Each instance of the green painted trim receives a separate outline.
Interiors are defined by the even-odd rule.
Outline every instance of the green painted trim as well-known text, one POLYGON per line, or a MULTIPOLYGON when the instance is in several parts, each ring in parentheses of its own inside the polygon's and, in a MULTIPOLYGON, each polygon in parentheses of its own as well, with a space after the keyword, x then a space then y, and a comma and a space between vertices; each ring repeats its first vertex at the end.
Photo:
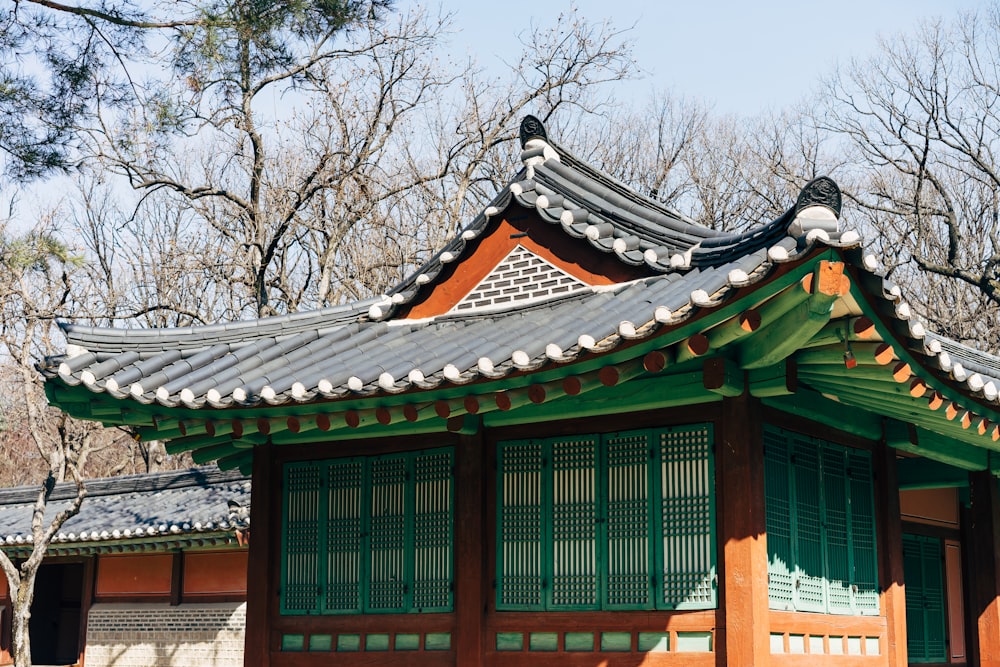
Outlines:
POLYGON ((899 458, 896 462, 898 482, 900 490, 913 490, 943 488, 967 488, 969 484, 968 471, 952 466, 924 458, 899 458))
POLYGON ((631 381, 620 387, 597 389, 587 394, 584 400, 566 397, 539 405, 528 405, 510 412, 494 411, 483 416, 484 427, 491 428, 564 419, 653 410, 663 408, 721 401, 723 396, 705 388, 702 375, 699 371, 685 374, 639 379, 631 381))
MULTIPOLYGON (((997 446, 988 435, 979 435, 973 428, 963 429, 957 420, 949 421, 942 415, 913 405, 903 398, 896 398, 891 394, 884 394, 877 396, 854 395, 843 392, 839 397, 842 404, 882 413, 889 417, 913 424, 956 443, 970 446, 984 452, 994 450, 997 446)), ((844 388, 839 384, 828 382, 813 382, 816 388, 834 393, 844 388)))
POLYGON ((845 419, 845 406, 841 403, 829 399, 816 392, 801 387, 794 395, 766 397, 763 401, 764 405, 785 413, 811 420, 825 426, 832 428, 872 441, 879 441, 882 436, 882 417, 874 413, 853 408, 850 409, 850 419, 845 419))

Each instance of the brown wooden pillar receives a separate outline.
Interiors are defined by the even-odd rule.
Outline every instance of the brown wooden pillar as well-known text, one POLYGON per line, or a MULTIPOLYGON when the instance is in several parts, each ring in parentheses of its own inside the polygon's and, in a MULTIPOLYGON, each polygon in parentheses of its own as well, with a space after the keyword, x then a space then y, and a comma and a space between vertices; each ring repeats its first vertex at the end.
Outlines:
POLYGON ((484 456, 485 446, 481 432, 474 435, 462 436, 456 449, 455 530, 455 562, 456 664, 473 667, 483 664, 483 639, 485 612, 485 572, 484 495, 486 485, 484 475, 484 456))
POLYGON ((905 593, 903 568, 902 535, 898 481, 895 450, 884 443, 879 443, 873 453, 876 523, 878 540, 877 551, 879 558, 879 579, 881 591, 881 605, 887 621, 887 645, 885 649, 889 667, 907 667, 907 647, 905 593))
POLYGON ((274 578, 271 566, 273 562, 273 545, 281 540, 274 529, 274 518, 271 513, 277 494, 271 484, 280 484, 280 475, 274 474, 274 446, 270 442, 255 448, 252 474, 251 531, 247 570, 248 580, 244 659, 244 667, 267 667, 270 662, 270 603, 274 578))
POLYGON ((972 578, 969 593, 972 599, 978 639, 978 664, 973 655, 973 663, 985 667, 1000 667, 1000 503, 997 481, 989 471, 970 472, 970 529, 972 558, 975 564, 975 572, 972 578))
POLYGON ((717 665, 768 666, 770 659, 767 560, 761 406, 758 400, 743 395, 724 399, 719 434, 716 439, 717 485, 719 514, 720 564, 720 602, 717 649, 717 665))

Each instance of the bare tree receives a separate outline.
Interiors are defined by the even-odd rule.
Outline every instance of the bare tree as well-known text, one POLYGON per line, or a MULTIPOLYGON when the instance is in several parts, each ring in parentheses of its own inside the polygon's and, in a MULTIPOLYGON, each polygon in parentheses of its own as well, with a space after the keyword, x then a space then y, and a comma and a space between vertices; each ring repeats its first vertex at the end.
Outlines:
POLYGON ((36 574, 51 540, 63 523, 78 512, 86 493, 81 472, 96 425, 76 423, 60 412, 47 408, 33 362, 50 349, 50 335, 54 318, 61 312, 69 297, 70 276, 79 260, 47 229, 38 229, 22 236, 9 236, 0 228, 0 300, 3 310, 0 320, 0 343, 12 374, 10 406, 20 407, 21 419, 15 419, 12 425, 25 429, 17 434, 31 443, 48 468, 33 507, 31 519, 32 554, 16 566, 5 553, 0 552, 0 566, 6 576, 13 604, 12 651, 16 666, 31 665, 28 624, 36 574), (47 520, 46 513, 49 499, 57 483, 66 480, 77 485, 77 493, 72 502, 47 520))
POLYGON ((916 33, 885 41, 877 57, 852 63, 828 82, 821 126, 849 141, 856 170, 848 193, 881 242, 891 275, 910 286, 920 312, 938 330, 957 339, 976 340, 995 350, 1000 342, 997 332, 977 329, 974 322, 988 319, 955 317, 984 307, 995 313, 1000 301, 1000 157, 1000 7, 993 5, 980 12, 963 14, 952 22, 940 20, 923 24, 916 33))

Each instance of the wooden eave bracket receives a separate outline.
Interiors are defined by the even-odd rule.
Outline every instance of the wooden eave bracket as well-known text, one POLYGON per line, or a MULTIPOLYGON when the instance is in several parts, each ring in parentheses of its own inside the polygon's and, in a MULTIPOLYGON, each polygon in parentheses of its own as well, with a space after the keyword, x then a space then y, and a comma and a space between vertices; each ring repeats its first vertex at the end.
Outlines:
POLYGON ((799 349, 808 345, 809 341, 828 324, 836 300, 848 294, 850 290, 850 278, 844 273, 845 263, 826 260, 821 260, 814 271, 804 277, 800 284, 806 295, 805 299, 753 334, 740 348, 740 366, 746 370, 759 369, 776 365, 787 358, 799 349))

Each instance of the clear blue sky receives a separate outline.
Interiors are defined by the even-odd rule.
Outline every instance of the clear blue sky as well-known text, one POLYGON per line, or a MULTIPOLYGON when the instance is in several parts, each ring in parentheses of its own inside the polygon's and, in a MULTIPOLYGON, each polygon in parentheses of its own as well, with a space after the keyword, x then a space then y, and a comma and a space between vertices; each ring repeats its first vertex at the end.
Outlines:
MULTIPOLYGON (((620 29, 635 25, 631 33, 636 61, 648 73, 640 83, 622 84, 622 95, 641 103, 650 88, 714 102, 717 112, 752 114, 771 108, 782 108, 799 100, 819 78, 831 72, 837 63, 875 53, 879 37, 914 31, 921 19, 956 16, 957 12, 987 7, 987 0, 845 0, 814 2, 807 0, 685 0, 579 0, 574 3, 582 15, 595 23, 608 18, 620 29)), ((533 22, 542 27, 553 25, 558 14, 572 6, 569 1, 529 0, 473 0, 442 0, 443 9, 454 13, 455 52, 471 54, 484 66, 498 65, 498 59, 512 60, 518 52, 517 34, 533 22)))

